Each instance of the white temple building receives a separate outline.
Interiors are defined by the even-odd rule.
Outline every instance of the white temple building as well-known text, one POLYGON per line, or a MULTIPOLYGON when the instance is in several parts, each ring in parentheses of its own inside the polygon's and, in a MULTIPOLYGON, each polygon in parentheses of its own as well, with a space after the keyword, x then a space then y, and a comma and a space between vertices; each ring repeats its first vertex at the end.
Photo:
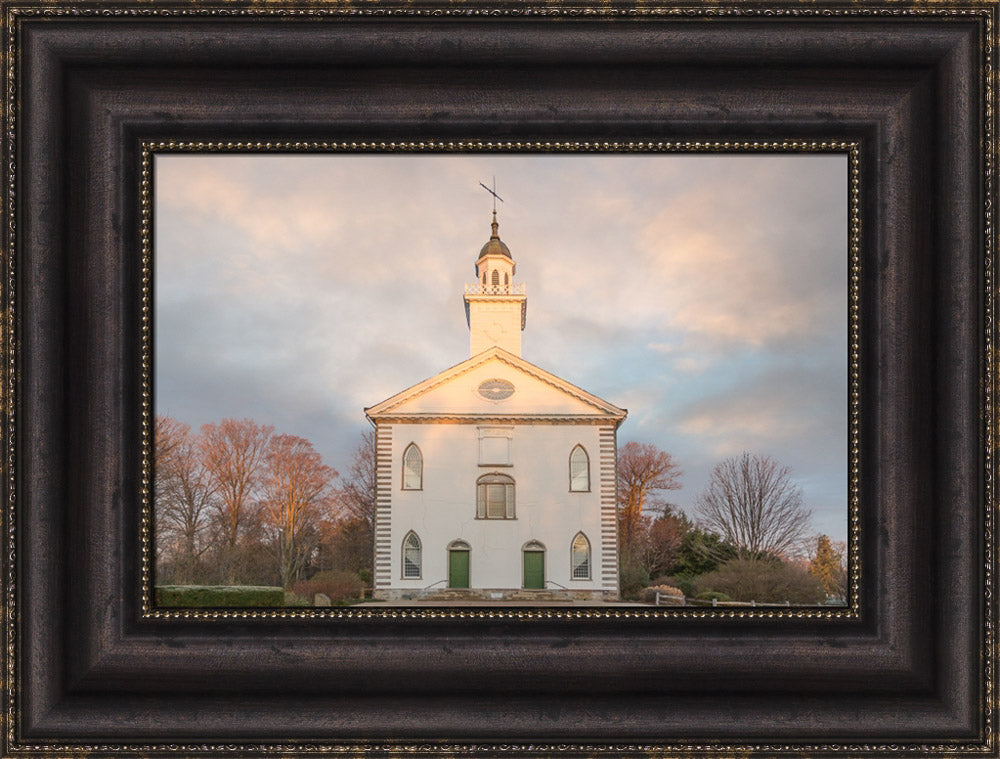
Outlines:
POLYGON ((627 412, 522 359, 520 335, 526 324, 526 285, 514 283, 516 266, 507 246, 500 240, 495 209, 491 235, 475 262, 477 283, 465 285, 464 301, 470 333, 470 355, 468 359, 365 410, 375 428, 377 496, 375 539, 374 596, 381 599, 610 600, 619 598, 616 502, 617 431, 627 412))

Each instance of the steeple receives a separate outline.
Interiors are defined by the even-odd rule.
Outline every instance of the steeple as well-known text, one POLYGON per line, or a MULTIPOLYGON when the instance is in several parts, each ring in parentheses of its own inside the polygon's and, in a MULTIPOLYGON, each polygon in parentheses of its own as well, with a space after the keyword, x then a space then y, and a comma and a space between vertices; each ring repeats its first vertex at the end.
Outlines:
POLYGON ((481 250, 475 264, 477 283, 466 284, 464 297, 468 324, 470 329, 470 357, 496 345, 516 355, 521 357, 521 335, 526 319, 526 304, 525 285, 513 283, 516 266, 509 249, 499 238, 497 215, 494 207, 491 226, 492 234, 481 250))

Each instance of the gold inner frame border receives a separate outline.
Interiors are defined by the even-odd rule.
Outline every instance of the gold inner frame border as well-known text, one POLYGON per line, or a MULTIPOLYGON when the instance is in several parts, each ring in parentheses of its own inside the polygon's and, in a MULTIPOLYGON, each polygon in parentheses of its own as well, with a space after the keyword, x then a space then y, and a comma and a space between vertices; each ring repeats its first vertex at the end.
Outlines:
POLYGON ((860 212, 861 142, 854 140, 805 140, 788 138, 779 140, 679 141, 430 141, 209 141, 160 139, 142 142, 139 193, 141 218, 141 366, 142 372, 140 524, 141 558, 141 618, 167 620, 334 619, 475 619, 546 620, 687 618, 692 619, 858 619, 862 570, 860 554, 859 451, 860 254, 861 224, 860 212), (440 154, 498 152, 524 154, 570 153, 595 154, 651 154, 842 153, 848 158, 848 498, 847 606, 832 608, 815 607, 767 608, 744 607, 712 608, 668 607, 648 609, 608 608, 399 607, 381 608, 333 607, 272 609, 168 609, 155 606, 152 595, 153 569, 153 430, 154 416, 152 387, 153 163, 155 154, 285 153, 401 155, 427 152, 440 154))

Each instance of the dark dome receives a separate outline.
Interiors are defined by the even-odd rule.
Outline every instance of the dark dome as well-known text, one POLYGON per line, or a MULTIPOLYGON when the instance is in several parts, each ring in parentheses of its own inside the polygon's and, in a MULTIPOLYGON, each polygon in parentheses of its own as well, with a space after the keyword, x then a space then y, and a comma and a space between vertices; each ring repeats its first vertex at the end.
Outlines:
POLYGON ((498 237, 491 237, 490 239, 482 248, 479 255, 480 258, 489 254, 499 254, 511 258, 510 252, 506 244, 501 241, 498 237))

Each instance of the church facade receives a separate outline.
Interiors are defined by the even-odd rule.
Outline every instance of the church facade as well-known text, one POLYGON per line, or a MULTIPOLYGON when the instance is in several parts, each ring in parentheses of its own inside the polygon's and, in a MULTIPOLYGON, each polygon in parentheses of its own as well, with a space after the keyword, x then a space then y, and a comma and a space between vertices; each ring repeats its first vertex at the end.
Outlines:
POLYGON ((514 282, 516 266, 507 246, 500 240, 495 210, 491 236, 476 259, 476 282, 465 286, 464 300, 470 332, 470 358, 365 410, 375 429, 377 498, 375 528, 374 597, 391 600, 450 599, 519 600, 610 600, 618 598, 618 554, 616 484, 617 431, 627 412, 522 359, 520 335, 526 324, 526 286, 514 282))

